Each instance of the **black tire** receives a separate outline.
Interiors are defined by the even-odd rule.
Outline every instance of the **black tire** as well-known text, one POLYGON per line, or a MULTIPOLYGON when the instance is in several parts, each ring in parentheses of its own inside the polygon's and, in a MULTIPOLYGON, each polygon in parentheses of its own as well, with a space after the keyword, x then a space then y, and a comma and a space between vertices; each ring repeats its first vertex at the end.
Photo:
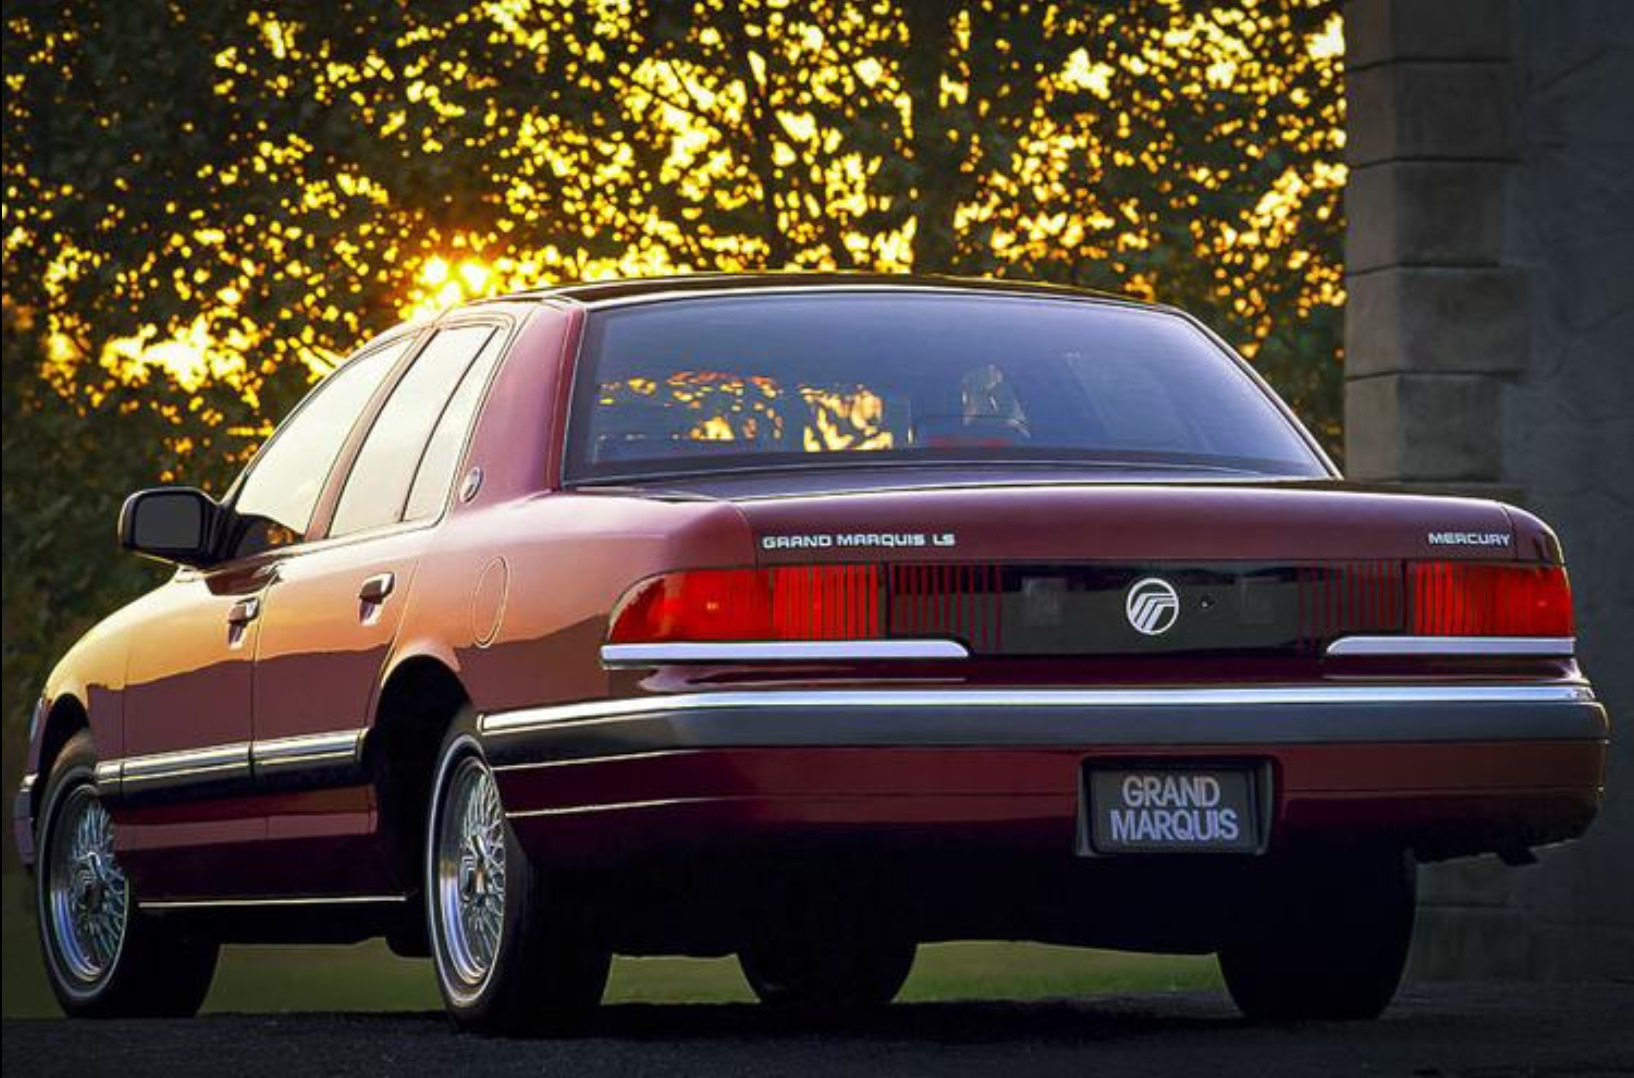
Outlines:
POLYGON ((1269 902, 1259 932, 1221 947, 1218 961, 1232 999, 1245 1016, 1255 1021, 1368 1020, 1378 1017, 1390 1003, 1400 983, 1413 931, 1416 894, 1416 865, 1411 856, 1393 851, 1311 862, 1288 874, 1269 902))
POLYGON ((40 943, 49 984, 64 1012, 73 1017, 187 1017, 196 1013, 207 995, 214 974, 219 948, 214 942, 187 937, 142 913, 112 854, 111 827, 95 787, 95 749, 89 732, 80 732, 67 742, 51 769, 38 818, 35 881, 40 943), (75 834, 81 827, 102 828, 106 840, 85 857, 85 843, 75 846, 75 834), (87 946, 84 914, 105 928, 97 944, 87 946), (123 912, 101 920, 101 913, 116 908, 123 912))
POLYGON ((841 936, 821 931, 797 933, 743 948, 738 957, 746 981, 762 1004, 781 1009, 818 1014, 848 1012, 883 1006, 896 998, 912 970, 917 950, 914 941, 855 932, 841 936))
MULTIPOLYGON (((468 714, 455 724, 440 748, 432 789, 424 858, 428 924, 434 968, 447 1011, 457 1027, 484 1035, 517 1036, 572 1033, 584 1027, 602 998, 610 966, 610 951, 599 942, 583 889, 532 864, 499 807, 492 777, 476 737, 474 720, 468 714), (457 837, 458 822, 444 817, 461 811, 467 781, 479 792, 485 775, 500 820, 481 829, 492 836, 479 855, 473 852, 469 874, 458 860, 443 864, 444 839, 457 837), (463 894, 480 905, 491 899, 495 875, 500 880, 494 928, 496 939, 490 946, 459 920, 463 894), (444 836, 444 824, 455 830, 444 836)), ((454 845, 465 852, 475 849, 462 839, 454 845)))

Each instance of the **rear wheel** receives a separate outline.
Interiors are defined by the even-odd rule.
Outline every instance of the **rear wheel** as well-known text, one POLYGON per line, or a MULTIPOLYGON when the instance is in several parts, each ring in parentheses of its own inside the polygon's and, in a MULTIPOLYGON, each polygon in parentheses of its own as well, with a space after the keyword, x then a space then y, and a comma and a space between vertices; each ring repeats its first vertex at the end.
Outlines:
POLYGON ((529 860, 503 813, 494 777, 466 720, 456 725, 442 746, 433 788, 426 857, 426 888, 432 949, 439 985, 448 1012, 457 1025, 485 1034, 514 1035, 571 1031, 587 1019, 601 999, 610 965, 610 953, 595 940, 583 895, 529 860))
POLYGON ((1309 863, 1278 887, 1257 933, 1220 948, 1219 963, 1227 988, 1240 1010, 1250 1019, 1270 1021, 1323 1019, 1356 1020, 1377 1018, 1393 998, 1403 973, 1413 928, 1417 869, 1411 857, 1393 851, 1309 863))
POLYGON ((786 937, 746 947, 738 956, 745 978, 761 1003, 774 1007, 818 1013, 855 1010, 887 1005, 900 991, 912 969, 917 946, 909 940, 853 934, 841 937, 824 933, 791 934, 786 937))
POLYGON ((209 990, 219 950, 213 942, 186 938, 140 912, 114 850, 113 823, 97 792, 94 779, 95 751, 88 733, 71 738, 56 761, 47 786, 39 824, 36 893, 40 936, 48 980, 65 1013, 81 1017, 184 1016, 195 1014, 209 990))

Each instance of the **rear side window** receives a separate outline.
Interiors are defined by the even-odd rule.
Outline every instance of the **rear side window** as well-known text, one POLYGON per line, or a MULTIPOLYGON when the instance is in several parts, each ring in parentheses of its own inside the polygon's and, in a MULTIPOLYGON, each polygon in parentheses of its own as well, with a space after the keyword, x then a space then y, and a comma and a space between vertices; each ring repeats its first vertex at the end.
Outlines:
POLYGON ((486 343, 461 380, 438 421, 427 446, 411 489, 404 519, 417 520, 435 516, 443 506, 452 483, 468 431, 481 400, 490 375, 504 348, 505 334, 497 331, 486 343))
POLYGON ((316 504, 338 455, 367 404, 413 340, 408 338, 377 348, 345 363, 316 387, 278 430, 242 480, 233 508, 246 523, 231 556, 244 556, 269 548, 299 542, 306 539, 316 504))
POLYGON ((489 324, 444 329, 435 335, 394 388, 363 443, 341 495, 330 530, 331 536, 340 536, 402 520, 410 488, 428 442, 455 389, 497 329, 489 324))
POLYGON ((809 292, 678 299, 591 312, 575 382, 568 471, 574 481, 720 472, 926 463, 1077 463, 1117 468, 1129 465, 1277 476, 1325 476, 1328 470, 1271 396, 1231 356, 1186 319, 1168 312, 1102 302, 995 294, 817 289, 809 292))

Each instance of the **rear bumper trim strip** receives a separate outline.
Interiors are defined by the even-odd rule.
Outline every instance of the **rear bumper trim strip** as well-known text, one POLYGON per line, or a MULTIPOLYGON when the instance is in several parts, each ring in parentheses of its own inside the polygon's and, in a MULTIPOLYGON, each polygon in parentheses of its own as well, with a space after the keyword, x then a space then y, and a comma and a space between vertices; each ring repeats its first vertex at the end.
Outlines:
POLYGON ((1185 688, 1018 690, 866 690, 732 691, 671 694, 538 707, 483 715, 480 728, 485 735, 498 736, 566 723, 625 718, 664 713, 733 710, 751 710, 764 712, 878 709, 884 711, 1026 709, 1231 708, 1342 705, 1394 705, 1553 703, 1592 703, 1596 697, 1586 681, 1539 684, 1455 685, 1346 685, 1185 688))
POLYGON ((496 770, 535 768, 573 760, 724 748, 968 747, 973 748, 1102 748, 1324 744, 1538 742, 1604 743, 1609 733, 1605 711, 1584 682, 1503 685, 1365 686, 1235 689, 1066 690, 736 691, 671 695, 494 713, 480 719, 485 751, 496 770))
POLYGON ((602 663, 609 667, 674 663, 905 660, 956 660, 969 658, 968 649, 959 641, 947 639, 895 639, 891 640, 843 640, 661 643, 655 644, 608 644, 601 648, 602 663))
POLYGON ((1462 637, 1440 636, 1375 636, 1355 635, 1334 640, 1326 649, 1326 655, 1336 657, 1391 656, 1526 657, 1571 657, 1575 652, 1575 637, 1462 637))

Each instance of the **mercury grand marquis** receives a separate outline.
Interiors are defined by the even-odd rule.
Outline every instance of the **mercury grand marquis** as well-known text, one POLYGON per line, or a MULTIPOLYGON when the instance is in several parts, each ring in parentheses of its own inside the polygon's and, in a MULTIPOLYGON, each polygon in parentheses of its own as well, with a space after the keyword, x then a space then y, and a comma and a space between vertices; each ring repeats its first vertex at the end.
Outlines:
POLYGON ((563 287, 472 303, 374 338, 311 391, 219 501, 193 488, 147 489, 125 502, 118 527, 124 547, 176 565, 171 579, 87 632, 44 684, 14 815, 17 847, 35 872, 45 964, 70 1015, 191 1014, 203 1001, 223 942, 387 940, 399 954, 428 956, 454 1022, 486 1033, 573 1029, 599 1002, 613 954, 736 955, 765 1004, 810 1011, 883 1004, 899 991, 923 942, 988 938, 1217 956, 1230 995, 1250 1018, 1371 1018, 1395 993, 1412 931, 1417 864, 1490 852, 1515 865, 1587 828, 1600 802, 1608 719, 1575 662, 1572 602, 1557 537, 1529 513, 1491 501, 1349 487, 1317 443, 1245 362, 1197 321, 1173 309, 1040 286, 895 277, 772 275, 641 280, 563 287))

